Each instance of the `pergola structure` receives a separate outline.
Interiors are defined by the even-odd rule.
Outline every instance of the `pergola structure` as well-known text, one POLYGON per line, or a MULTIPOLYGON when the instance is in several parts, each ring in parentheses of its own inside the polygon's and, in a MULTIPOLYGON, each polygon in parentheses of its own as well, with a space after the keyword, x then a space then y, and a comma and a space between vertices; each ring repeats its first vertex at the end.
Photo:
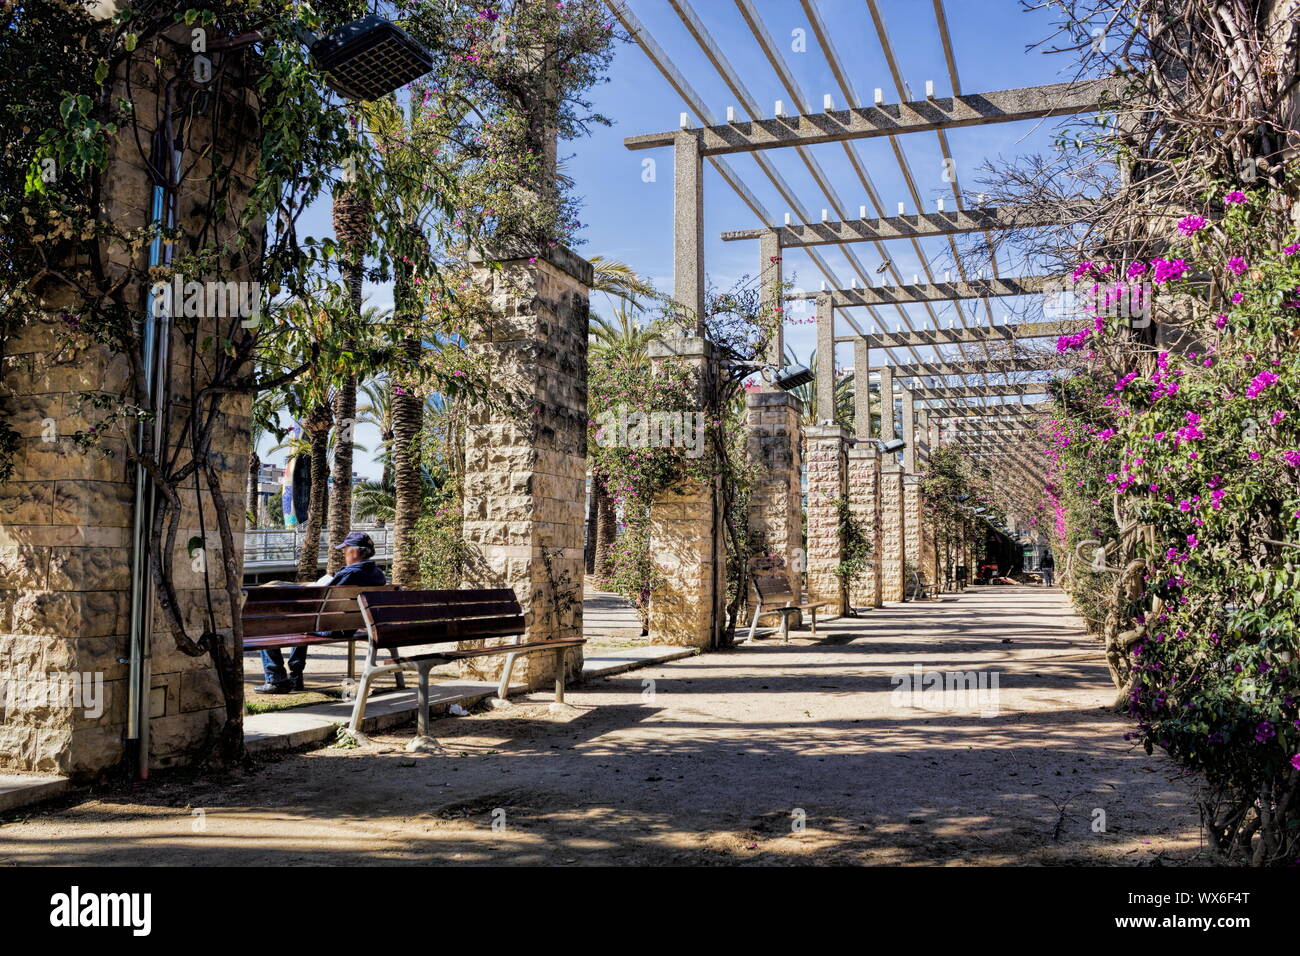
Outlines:
MULTIPOLYGON (((628 150, 672 148, 674 176, 674 300, 685 315, 705 315, 704 167, 710 163, 761 224, 724 231, 724 242, 757 241, 759 287, 764 308, 783 311, 788 302, 813 302, 816 310, 816 427, 801 428, 799 401, 772 388, 749 397, 751 442, 767 467, 750 512, 750 525, 787 559, 792 572, 799 565, 800 475, 806 468, 808 589, 815 600, 870 606, 904 598, 906 568, 934 582, 920 492, 920 476, 931 448, 941 440, 1013 467, 1018 479, 1041 480, 1042 468, 1026 451, 1041 414, 1036 407, 1055 364, 1041 345, 1068 330, 1058 322, 997 323, 991 301, 1038 294, 1059 279, 1049 275, 1001 276, 995 254, 985 275, 970 275, 955 245, 956 236, 1086 222, 1091 210, 1085 205, 1027 210, 968 205, 952 161, 948 130, 1065 116, 1094 110, 1118 89, 1114 81, 1104 80, 968 93, 962 90, 942 0, 932 0, 937 37, 943 47, 951 95, 939 95, 930 81, 918 98, 904 81, 878 2, 865 0, 897 97, 876 89, 869 103, 860 99, 816 0, 799 2, 838 88, 815 103, 801 86, 751 0, 733 0, 786 95, 769 109, 760 103, 688 0, 668 0, 673 11, 737 102, 717 116, 659 42, 622 0, 605 2, 686 105, 676 129, 625 138, 628 150), (843 546, 830 502, 844 498, 871 531, 877 557, 868 584, 847 596, 834 574, 843 546), (912 134, 937 136, 953 192, 926 209, 901 144, 912 134), (887 210, 856 145, 873 138, 888 141, 912 199, 887 210), (835 420, 836 346, 853 345, 854 421, 851 432, 835 420), (842 149, 866 203, 850 206, 811 149, 826 143, 842 149), (791 211, 776 217, 751 191, 730 159, 748 153, 791 211), (768 158, 777 150, 794 151, 824 198, 805 204, 768 158), (787 290, 783 261, 788 250, 801 250, 824 277, 819 291, 787 290), (947 240, 952 268, 938 278, 918 241, 929 236, 947 240), (908 282, 888 244, 909 243, 922 267, 908 282), (838 250, 853 272, 846 286, 821 254, 828 246, 838 250), (983 316, 970 316, 961 308, 944 324, 934 306, 967 302, 982 304, 983 316), (864 243, 883 260, 870 270, 857 255, 864 243), (883 450, 896 437, 905 442, 899 454, 883 450)), ((778 330, 769 346, 768 364, 783 365, 785 336, 778 330)), ((717 555, 700 542, 699 562, 716 565, 717 555)), ((688 591, 696 584, 673 582, 688 591)))

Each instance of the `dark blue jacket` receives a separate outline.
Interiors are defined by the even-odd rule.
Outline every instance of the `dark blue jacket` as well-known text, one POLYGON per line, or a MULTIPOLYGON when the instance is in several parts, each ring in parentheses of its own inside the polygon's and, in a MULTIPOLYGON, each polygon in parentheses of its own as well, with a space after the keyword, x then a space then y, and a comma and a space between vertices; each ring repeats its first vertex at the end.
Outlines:
POLYGON ((387 584, 385 573, 373 561, 368 560, 345 566, 339 570, 330 582, 330 586, 378 586, 387 584))

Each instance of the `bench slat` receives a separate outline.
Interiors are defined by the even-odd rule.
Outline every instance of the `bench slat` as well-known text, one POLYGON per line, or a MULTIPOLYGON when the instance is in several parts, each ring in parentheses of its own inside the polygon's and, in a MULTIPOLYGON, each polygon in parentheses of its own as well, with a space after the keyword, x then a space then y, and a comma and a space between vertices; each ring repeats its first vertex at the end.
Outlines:
POLYGON ((428 622, 485 617, 514 617, 522 615, 522 610, 515 601, 500 601, 498 602, 450 605, 442 604, 412 605, 370 605, 368 609, 371 622, 377 625, 400 623, 428 622))
POLYGON ((510 617, 372 625, 370 629, 371 640, 379 647, 384 648, 516 636, 524 633, 525 623, 523 616, 510 617))

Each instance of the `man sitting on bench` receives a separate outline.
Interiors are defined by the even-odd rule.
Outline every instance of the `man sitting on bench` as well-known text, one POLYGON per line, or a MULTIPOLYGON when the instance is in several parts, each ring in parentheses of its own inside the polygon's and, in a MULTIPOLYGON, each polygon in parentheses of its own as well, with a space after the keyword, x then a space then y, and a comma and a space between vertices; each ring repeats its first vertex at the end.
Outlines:
MULTIPOLYGON (((335 547, 344 552, 345 565, 327 581, 322 580, 315 583, 333 586, 378 586, 387 584, 385 573, 372 560, 375 550, 372 540, 366 533, 354 531, 348 534, 342 543, 335 547)), ((287 671, 281 648, 262 649, 262 655, 265 683, 254 688, 255 693, 268 694, 280 694, 304 691, 303 676, 307 655, 307 645, 297 645, 291 649, 287 671)))

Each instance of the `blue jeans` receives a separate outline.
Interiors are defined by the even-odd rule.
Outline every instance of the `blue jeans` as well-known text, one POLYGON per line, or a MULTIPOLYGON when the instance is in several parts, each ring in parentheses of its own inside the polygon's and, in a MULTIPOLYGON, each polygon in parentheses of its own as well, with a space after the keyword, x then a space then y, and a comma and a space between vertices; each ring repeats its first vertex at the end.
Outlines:
POLYGON ((1054 568, 1043 568, 1041 570, 1045 585, 1051 587, 1053 583, 1054 568))
POLYGON ((307 646, 299 645, 292 648, 288 663, 288 674, 286 675, 285 663, 281 648, 264 649, 261 653, 266 684, 286 684, 291 679, 300 678, 305 670, 307 655, 307 646))

